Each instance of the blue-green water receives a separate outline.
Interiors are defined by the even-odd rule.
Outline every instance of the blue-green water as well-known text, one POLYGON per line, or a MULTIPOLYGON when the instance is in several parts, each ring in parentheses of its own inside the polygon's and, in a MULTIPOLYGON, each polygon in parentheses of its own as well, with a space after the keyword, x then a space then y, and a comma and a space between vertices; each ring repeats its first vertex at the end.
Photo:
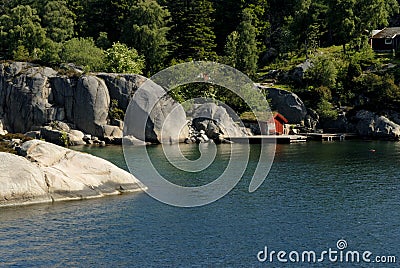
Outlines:
MULTIPOLYGON (((233 191, 219 201, 207 206, 196 208, 176 208, 157 202, 145 194, 120 196, 80 202, 70 202, 0 210, 0 266, 39 267, 59 266, 64 267, 255 267, 283 267, 289 264, 271 263, 259 263, 256 254, 267 246, 270 250, 299 251, 311 250, 321 252, 330 248, 336 249, 336 243, 340 238, 347 241, 349 250, 370 251, 376 256, 397 256, 397 264, 388 264, 381 267, 399 267, 400 257, 400 144, 385 142, 358 142, 293 144, 278 146, 274 163, 267 179, 258 191, 252 194, 248 193, 250 178, 249 171, 233 191)), ((83 147, 79 149, 105 158, 125 168, 121 147, 93 148, 83 147)), ((356 264, 324 262, 321 267, 351 267, 356 264)), ((359 263, 359 267, 374 267, 378 264, 359 263)), ((250 166, 256 164, 257 157, 252 154, 250 166)), ((161 147, 152 147, 153 153, 157 154, 161 147)), ((305 263, 290 266, 310 266, 305 263)), ((161 163, 161 167, 167 170, 168 166, 161 163)), ((252 151, 257 152, 256 144, 252 151)))

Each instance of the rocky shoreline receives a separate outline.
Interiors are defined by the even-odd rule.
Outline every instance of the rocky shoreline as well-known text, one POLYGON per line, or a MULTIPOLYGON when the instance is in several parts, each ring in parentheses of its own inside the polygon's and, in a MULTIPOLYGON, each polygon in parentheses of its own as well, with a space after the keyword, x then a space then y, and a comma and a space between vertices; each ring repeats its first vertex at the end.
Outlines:
POLYGON ((39 140, 32 140, 24 143, 17 148, 18 155, 8 153, 0 152, 0 196, 0 207, 27 205, 43 203, 49 203, 61 201, 80 200, 96 198, 112 195, 117 195, 130 192, 142 192, 145 187, 132 175, 103 159, 87 154, 78 152, 39 140))
MULTIPOLYGON (((164 91, 154 86, 155 92, 143 92, 134 100, 136 105, 133 111, 127 111, 131 98, 147 79, 139 75, 95 73, 85 74, 71 66, 66 70, 57 71, 53 69, 24 62, 0 62, 0 135, 11 133, 22 133, 33 140, 23 142, 19 139, 9 140, 11 149, 19 155, 2 152, 0 156, 0 207, 8 206, 93 198, 133 191, 142 191, 143 187, 137 179, 127 172, 102 159, 63 148, 72 145, 97 144, 104 147, 107 143, 143 145, 149 143, 180 142, 228 142, 224 137, 242 137, 257 134, 250 129, 238 124, 239 118, 232 118, 232 114, 227 107, 213 103, 194 104, 192 108, 186 111, 169 96, 157 96, 164 91), (130 112, 128 127, 124 126, 124 114, 130 112), (148 120, 141 120, 145 115, 148 120), (124 138, 123 131, 127 134, 124 138)), ((319 127, 338 133, 351 132, 368 139, 400 140, 400 115, 390 111, 380 114, 362 110, 350 115, 342 112, 336 120, 329 122, 319 122, 319 115, 307 108, 297 95, 286 90, 257 86, 267 92, 273 110, 279 112, 293 124, 307 131, 315 131, 319 127)))
MULTIPOLYGON (((122 144, 124 125, 124 116, 133 95, 147 79, 143 76, 132 74, 90 73, 86 74, 70 65, 57 71, 53 69, 24 62, 0 62, 0 134, 11 133, 23 133, 31 138, 42 139, 63 146, 71 145, 96 144, 103 146, 107 144, 122 144)), ((162 91, 155 86, 154 92, 145 92, 135 99, 137 108, 131 113, 129 125, 136 125, 144 115, 149 118, 142 127, 146 133, 136 133, 134 128, 131 136, 129 128, 125 130, 132 139, 132 144, 175 142, 198 142, 209 139, 219 142, 223 141, 225 136, 239 136, 252 135, 251 130, 236 124, 237 118, 232 118, 230 112, 220 105, 209 106, 209 104, 197 105, 195 109, 184 111, 169 95, 159 98, 162 91), (151 112, 147 110, 150 101, 158 100, 151 112), (174 112, 173 119, 167 115, 174 112)), ((355 114, 349 114, 344 111, 340 113, 337 119, 327 122, 321 122, 317 112, 307 108, 297 95, 286 90, 257 85, 262 90, 267 93, 273 110, 278 112, 288 119, 289 123, 299 127, 303 131, 312 132, 321 129, 333 133, 354 133, 366 138, 398 140, 400 135, 400 116, 394 112, 388 111, 377 114, 367 111, 359 111, 355 114)))

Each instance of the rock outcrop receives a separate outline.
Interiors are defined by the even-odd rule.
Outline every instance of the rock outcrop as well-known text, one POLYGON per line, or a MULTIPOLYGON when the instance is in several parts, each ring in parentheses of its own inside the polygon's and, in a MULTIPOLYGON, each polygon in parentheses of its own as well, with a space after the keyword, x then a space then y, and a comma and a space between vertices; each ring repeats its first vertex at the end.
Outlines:
POLYGON ((129 106, 126 112, 125 120, 124 133, 125 136, 132 136, 142 141, 156 143, 169 143, 184 142, 189 135, 189 129, 187 125, 186 114, 182 106, 170 97, 163 88, 148 80, 148 83, 136 93, 129 106))
MULTIPOLYGON (((78 130, 71 129, 67 124, 59 121, 55 121, 51 123, 51 125, 40 128, 39 134, 38 136, 43 139, 47 141, 61 146, 65 146, 70 145, 70 146, 83 145, 87 143, 84 140, 84 133, 78 130)), ((33 136, 29 135, 34 138, 37 136, 33 136)))
POLYGON ((125 110, 133 94, 144 81, 144 77, 137 75, 100 74, 87 74, 75 73, 69 76, 59 73, 53 69, 23 62, 0 63, 0 118, 4 129, 12 133, 24 133, 38 130, 42 127, 48 126, 55 121, 61 121, 69 124, 73 128, 109 142, 121 142, 122 136, 122 124, 109 116, 111 100, 116 100, 120 109, 125 110))
POLYGON ((129 104, 129 102, 133 95, 140 86, 146 81, 145 77, 139 75, 129 74, 119 74, 105 73, 101 73, 96 76, 104 80, 107 87, 109 91, 110 98, 118 101, 119 108, 125 111, 129 104))
POLYGON ((78 129, 90 134, 100 137, 104 135, 102 127, 107 124, 108 113, 110 104, 110 97, 104 81, 94 76, 89 76, 85 75, 80 78, 74 93, 75 98, 74 99, 73 111, 74 115, 74 122, 77 128, 78 129))
POLYGON ((7 153, 0 152, 0 206, 15 205, 19 205, 33 203, 51 202, 52 200, 48 190, 48 187, 45 176, 41 169, 35 164, 23 157, 7 153))
POLYGON ((27 63, 15 62, 9 65, 5 64, 0 64, 0 117, 4 118, 4 122, 7 129, 11 132, 15 132, 24 133, 36 126, 41 126, 55 118, 58 112, 56 107, 52 107, 48 100, 51 92, 49 78, 53 77, 56 73, 52 68, 40 67, 33 66, 27 63))
POLYGON ((291 92, 282 89, 259 86, 259 87, 267 92, 267 98, 271 100, 271 109, 278 112, 284 116, 290 123, 294 124, 303 123, 307 114, 307 109, 302 100, 295 94, 291 92))
MULTIPOLYGON (((123 113, 127 108, 134 94, 146 80, 143 76, 137 75, 100 73, 88 74, 73 72, 68 76, 46 67, 41 67, 33 64, 21 62, 0 63, 0 119, 3 118, 4 128, 10 132, 29 133, 40 130, 41 137, 58 144, 64 144, 63 138, 64 132, 68 133, 68 140, 75 144, 80 144, 82 136, 79 131, 109 143, 121 144, 123 136, 123 113), (56 130, 51 126, 56 121, 67 122, 72 131, 56 130), (112 116, 112 108, 119 109, 118 119, 112 116), (111 103, 117 107, 112 107, 111 103)), ((145 92, 142 99, 137 98, 140 113, 139 117, 134 116, 134 120, 143 120, 142 115, 149 114, 144 137, 136 137, 148 142, 164 142, 168 140, 183 142, 188 135, 188 129, 186 125, 186 117, 183 110, 176 107, 180 106, 171 98, 167 96, 152 96, 155 92, 145 92), (147 101, 162 99, 154 105, 154 109, 148 112, 145 108, 153 105, 147 101)))
MULTIPOLYGON (((245 132, 243 130, 232 118, 228 112, 227 109, 222 106, 218 105, 214 103, 206 103, 204 104, 195 104, 192 109, 188 112, 188 116, 192 118, 192 124, 195 130, 200 131, 204 131, 207 136, 211 139, 216 140, 224 139, 226 137, 241 137, 245 136, 245 132)), ((237 117, 236 120, 240 120, 237 117)))
POLYGON ((8 131, 4 129, 3 119, 0 119, 0 135, 5 135, 9 132, 8 131))
POLYGON ((372 112, 363 110, 358 112, 353 119, 356 124, 356 129, 359 135, 365 137, 369 137, 386 139, 395 140, 399 140, 400 134, 400 125, 397 124, 391 121, 385 116, 380 116, 372 112))
POLYGON ((18 151, 23 156, 18 156, 6 153, 0 153, 0 202, 0 206, 7 206, 70 200, 76 200, 100 197, 130 192, 140 191, 144 186, 135 178, 131 174, 100 158, 90 155, 70 150, 47 142, 37 140, 33 140, 24 143, 18 151))

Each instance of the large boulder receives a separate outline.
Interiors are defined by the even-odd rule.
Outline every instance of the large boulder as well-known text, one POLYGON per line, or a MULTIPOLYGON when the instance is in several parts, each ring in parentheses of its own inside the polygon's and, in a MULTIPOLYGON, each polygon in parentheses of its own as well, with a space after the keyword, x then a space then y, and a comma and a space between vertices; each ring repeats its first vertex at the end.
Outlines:
POLYGON ((189 135, 189 129, 187 125, 186 114, 182 106, 170 97, 163 88, 148 79, 145 86, 141 88, 137 91, 126 112, 124 130, 124 136, 132 136, 142 141, 154 143, 169 143, 184 142, 189 135))
POLYGON ((295 94, 286 90, 274 88, 263 87, 259 86, 267 92, 267 98, 271 100, 271 105, 272 110, 276 111, 283 115, 289 122, 294 124, 303 123, 305 118, 307 114, 307 109, 305 105, 301 99, 295 94))
POLYGON ((56 75, 56 71, 50 68, 44 67, 40 67, 26 63, 15 62, 8 65, 2 64, 2 79, 0 89, 0 102, 2 107, 0 116, 3 116, 6 125, 10 132, 19 132, 23 133, 29 131, 34 126, 40 126, 49 121, 49 117, 53 114, 51 111, 52 105, 48 102, 48 98, 51 92, 49 77, 56 75))
POLYGON ((107 124, 108 113, 110 104, 110 98, 107 87, 103 81, 95 76, 85 75, 80 78, 74 93, 75 98, 74 99, 73 111, 74 115, 74 123, 79 130, 92 135, 102 137, 104 137, 103 126, 107 124))
POLYGON ((56 120, 65 120, 70 122, 74 122, 73 106, 74 104, 74 89, 76 86, 78 81, 78 77, 55 76, 50 79, 50 84, 52 89, 51 94, 49 97, 49 102, 53 104, 54 106, 59 107, 59 113, 63 113, 63 116, 56 116, 56 120))
POLYGON ((69 146, 83 145, 87 144, 83 141, 84 135, 81 131, 70 129, 65 123, 59 122, 55 122, 59 125, 53 124, 51 126, 47 126, 40 128, 40 132, 39 136, 46 141, 53 143, 57 145, 64 146, 71 145, 69 146), (63 124, 67 127, 58 127, 63 124))
POLYGON ((68 200, 77 200, 138 191, 145 188, 140 182, 129 173, 119 168, 107 161, 91 155, 70 150, 47 142, 37 140, 33 140, 24 143, 18 152, 26 158, 5 153, 0 153, 0 170, 2 170, 0 177, 0 206, 4 206, 68 200))
POLYGON ((50 193, 48 191, 47 181, 45 175, 39 167, 35 164, 23 157, 7 153, 0 152, 0 206, 7 206, 20 205, 34 203, 50 202, 52 201, 50 193))
POLYGON ((120 109, 126 110, 133 95, 136 91, 146 80, 146 78, 140 75, 130 74, 116 74, 100 73, 96 75, 105 81, 106 84, 109 91, 110 97, 113 100, 118 100, 118 105, 120 109))
POLYGON ((369 111, 362 110, 357 113, 353 119, 356 121, 356 130, 360 136, 377 138, 390 139, 398 140, 400 136, 400 125, 393 122, 384 116, 380 116, 374 113, 369 111))
POLYGON ((0 135, 5 135, 9 132, 5 129, 4 128, 3 119, 0 119, 0 135))
POLYGON ((298 85, 301 85, 303 82, 304 77, 306 72, 312 65, 313 64, 309 61, 306 61, 298 65, 287 73, 287 74, 289 81, 298 85))
POLYGON ((214 103, 206 103, 204 104, 195 104, 191 110, 192 111, 188 111, 188 116, 192 118, 192 123, 194 128, 198 131, 205 131, 205 133, 209 138, 216 139, 227 137, 241 137, 246 136, 242 129, 232 118, 225 107, 218 105, 214 103))

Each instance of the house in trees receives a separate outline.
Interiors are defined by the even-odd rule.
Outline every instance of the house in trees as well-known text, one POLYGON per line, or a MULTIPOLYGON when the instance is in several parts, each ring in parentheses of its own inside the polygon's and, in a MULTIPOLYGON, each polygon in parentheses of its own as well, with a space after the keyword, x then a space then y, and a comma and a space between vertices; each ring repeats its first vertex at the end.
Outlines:
POLYGON ((382 30, 376 30, 374 31, 370 40, 371 46, 374 51, 384 52, 388 52, 397 51, 400 47, 400 27, 392 27, 390 28, 385 28, 382 30))

